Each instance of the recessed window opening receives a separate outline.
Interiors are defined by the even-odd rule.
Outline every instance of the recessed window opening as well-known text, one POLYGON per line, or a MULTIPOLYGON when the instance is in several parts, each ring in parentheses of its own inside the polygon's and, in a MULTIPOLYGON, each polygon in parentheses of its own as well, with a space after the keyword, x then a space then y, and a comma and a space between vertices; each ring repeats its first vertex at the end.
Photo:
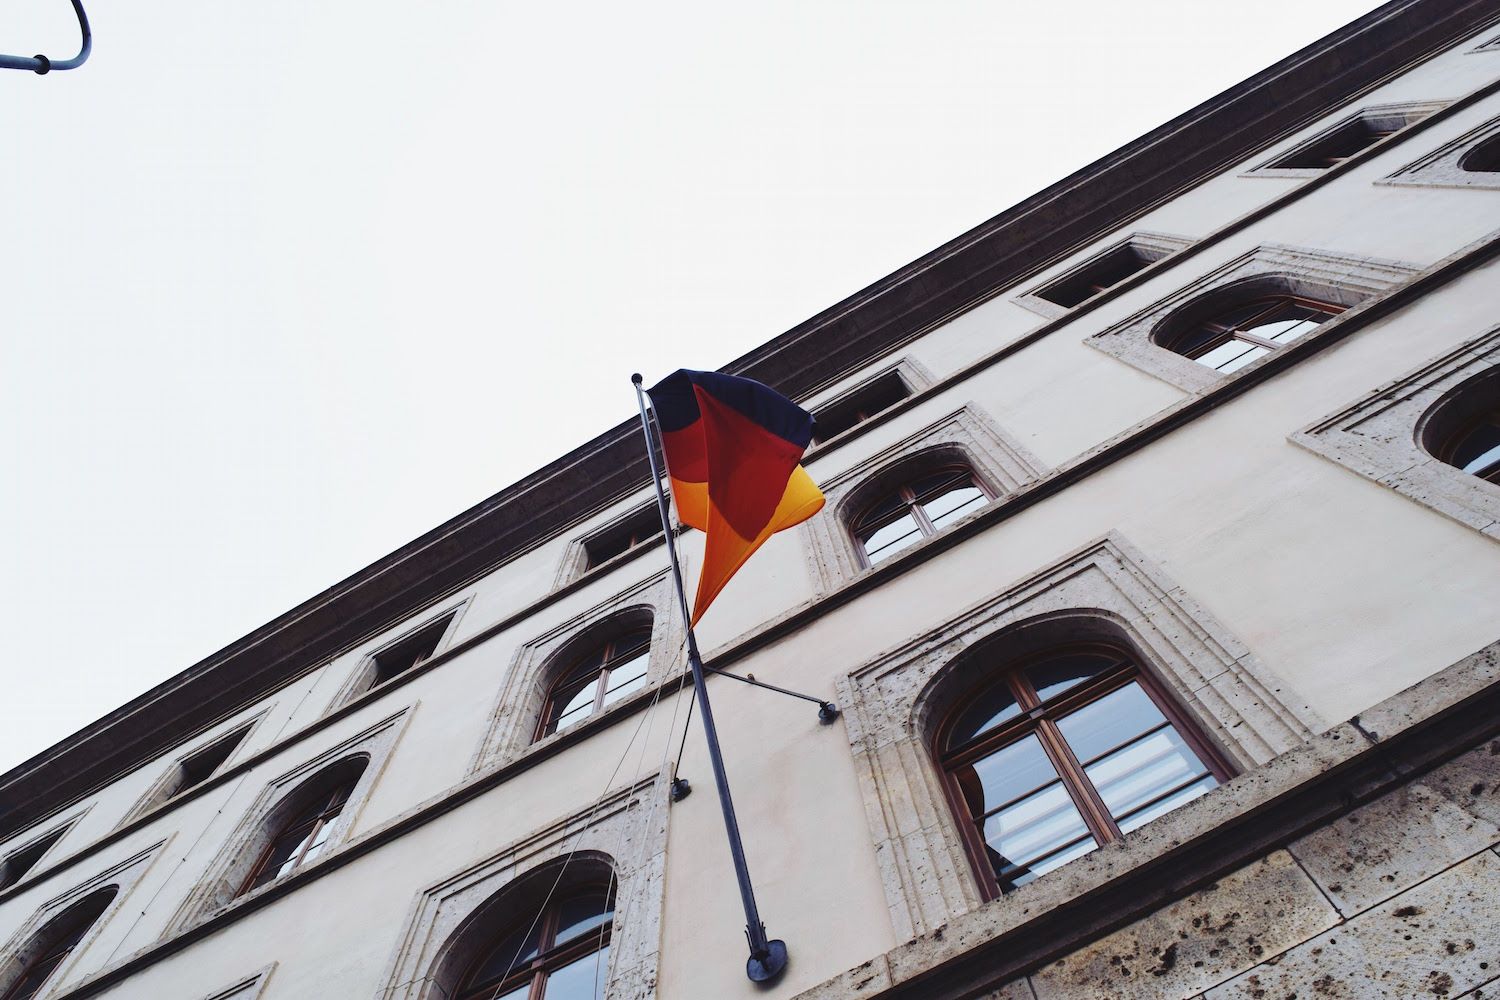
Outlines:
POLYGON ((0 995, 0 1000, 30 1000, 40 994, 50 977, 77 947, 116 896, 119 887, 109 886, 92 893, 45 924, 26 945, 20 957, 20 968, 17 976, 0 995))
POLYGON ((373 678, 370 687, 376 687, 413 668, 431 657, 441 642, 455 613, 451 612, 438 618, 372 654, 373 678))
POLYGON ((181 761, 178 780, 163 799, 168 800, 179 795, 211 778, 243 742, 251 727, 246 724, 227 734, 181 761))
POLYGON ((1230 777, 1228 767, 1141 669, 1132 654, 1114 645, 1090 643, 1057 647, 1005 666, 999 678, 958 704, 939 728, 936 747, 952 802, 987 895, 1006 893, 1200 796, 1230 777))
POLYGON ((661 535, 661 522, 658 510, 653 506, 628 516, 620 523, 602 531, 584 542, 587 568, 591 569, 619 556, 661 535))
POLYGON ((554 685, 548 699, 539 738, 565 729, 593 715, 630 694, 646 687, 651 635, 650 628, 632 631, 596 646, 572 666, 554 685))
POLYGON ((878 413, 895 405, 911 395, 911 391, 898 372, 891 371, 874 379, 843 397, 817 410, 815 414, 814 441, 822 443, 867 420, 878 413))
POLYGON ((270 835, 240 887, 239 895, 255 890, 315 861, 326 849, 335 823, 347 805, 349 798, 368 764, 368 757, 358 756, 333 765, 292 792, 282 806, 272 812, 270 823, 270 835))
POLYGON ((1313 331, 1317 326, 1343 311, 1343 306, 1291 295, 1272 295, 1235 305, 1193 325, 1187 330, 1172 337, 1162 345, 1227 375, 1313 331))
POLYGON ((1500 133, 1478 144, 1461 158, 1459 162, 1460 169, 1470 172, 1500 172, 1500 133))
POLYGON ((1132 242, 1108 251, 1076 273, 1038 289, 1034 294, 1055 304, 1068 308, 1076 306, 1122 281, 1153 263, 1169 255, 1169 249, 1143 245, 1132 242))
POLYGON ((545 995, 546 1000, 603 1000, 607 974, 614 905, 612 882, 583 888, 550 901, 539 916, 529 908, 519 908, 520 916, 464 974, 454 1000, 540 1000, 545 995))
POLYGON ((1285 169, 1326 169, 1345 161, 1425 116, 1421 114, 1371 112, 1354 118, 1336 127, 1326 134, 1272 162, 1271 167, 1285 169))
POLYGON ((19 882, 61 838, 66 831, 65 827, 53 831, 11 853, 0 860, 0 891, 19 882))
POLYGON ((1432 413, 1421 421, 1419 436, 1422 446, 1437 459, 1462 471, 1492 483, 1500 484, 1500 369, 1492 369, 1459 385, 1455 391, 1437 404, 1432 413))
POLYGON ((993 498, 967 466, 955 466, 942 469, 902 484, 866 509, 853 521, 852 530, 861 545, 867 561, 873 565, 933 534, 989 502, 993 498))

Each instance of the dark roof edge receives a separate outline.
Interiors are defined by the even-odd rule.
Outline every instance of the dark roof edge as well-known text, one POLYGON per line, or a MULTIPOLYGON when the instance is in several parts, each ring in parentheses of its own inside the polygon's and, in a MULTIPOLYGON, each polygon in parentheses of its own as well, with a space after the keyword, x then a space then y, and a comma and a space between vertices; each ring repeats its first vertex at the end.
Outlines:
MULTIPOLYGON (((1497 19, 1492 0, 1394 0, 1064 179, 822 312, 726 366, 799 397, 892 349, 1281 137, 1409 65, 1431 56, 1497 19)), ((0 839, 59 809, 316 666, 344 648, 435 601, 648 481, 634 422, 627 420, 150 690, 0 777, 0 839)))

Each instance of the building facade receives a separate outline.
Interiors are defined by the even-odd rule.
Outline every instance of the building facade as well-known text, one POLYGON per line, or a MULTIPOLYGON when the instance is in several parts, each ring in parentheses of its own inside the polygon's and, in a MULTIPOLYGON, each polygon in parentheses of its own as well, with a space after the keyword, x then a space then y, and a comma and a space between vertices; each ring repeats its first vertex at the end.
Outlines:
MULTIPOLYGON (((1396 0, 975 229, 730 365, 802 401, 820 420, 806 466, 829 497, 822 514, 771 541, 730 585, 698 631, 708 665, 833 699, 843 715, 825 726, 814 706, 713 676, 709 679, 763 916, 792 961, 768 988, 745 979, 743 924, 682 652, 683 639, 637 426, 617 426, 0 778, 0 998, 144 1000, 775 997, 790 1000, 1500 996, 1500 6, 1491 0, 1396 0), (667 792, 679 774, 699 789, 677 802, 667 792)), ((691 579, 702 537, 679 538, 691 579)))

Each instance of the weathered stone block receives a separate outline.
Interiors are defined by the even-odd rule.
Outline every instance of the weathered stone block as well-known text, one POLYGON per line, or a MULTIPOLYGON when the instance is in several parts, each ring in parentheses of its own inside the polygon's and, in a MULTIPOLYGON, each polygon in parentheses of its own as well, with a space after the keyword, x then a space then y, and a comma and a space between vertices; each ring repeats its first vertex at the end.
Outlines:
POLYGON ((1038 1000, 1111 1000, 1188 998, 1270 958, 1335 924, 1338 915, 1307 876, 1285 852, 1278 852, 1222 878, 1216 883, 1037 971, 1031 979, 1038 1000))
POLYGON ((1486 851, 1290 951, 1276 963, 1262 965, 1207 993, 1209 1000, 1281 1000, 1319 998, 1330 1000, 1366 1000, 1426 997, 1454 998, 1491 980, 1500 968, 1500 860, 1486 851))
POLYGON ((1471 856, 1500 840, 1500 827, 1465 810, 1445 796, 1423 784, 1413 784, 1397 790, 1290 845, 1290 851, 1346 917, 1354 915, 1471 856))

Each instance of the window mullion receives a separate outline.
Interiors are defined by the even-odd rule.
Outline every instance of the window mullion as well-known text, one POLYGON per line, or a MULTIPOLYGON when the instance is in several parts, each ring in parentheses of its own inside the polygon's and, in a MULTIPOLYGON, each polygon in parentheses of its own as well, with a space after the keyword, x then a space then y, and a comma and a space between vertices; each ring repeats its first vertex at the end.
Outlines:
POLYGON ((1119 839, 1121 835, 1108 810, 1062 735, 1052 718, 1041 718, 1036 731, 1041 742, 1090 831, 1099 845, 1119 839))

